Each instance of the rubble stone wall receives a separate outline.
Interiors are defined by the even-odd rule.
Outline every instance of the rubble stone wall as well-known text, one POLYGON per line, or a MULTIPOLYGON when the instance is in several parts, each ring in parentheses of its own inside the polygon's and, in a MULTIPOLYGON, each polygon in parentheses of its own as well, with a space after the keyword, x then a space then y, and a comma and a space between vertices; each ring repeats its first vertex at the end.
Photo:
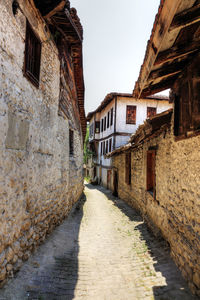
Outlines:
POLYGON ((150 227, 156 235, 162 235, 170 244, 172 256, 179 267, 185 279, 187 280, 192 291, 200 295, 200 190, 199 186, 200 178, 200 168, 199 153, 200 137, 198 136, 180 141, 176 141, 173 132, 173 128, 167 133, 163 132, 160 136, 152 139, 135 149, 131 153, 131 159, 132 163, 131 170, 131 185, 125 184, 125 153, 113 157, 113 166, 118 169, 119 183, 119 197, 126 201, 133 207, 140 211, 150 227), (156 197, 154 198, 150 193, 146 191, 146 158, 147 150, 151 147, 156 147, 156 197))
POLYGON ((13 15, 11 0, 5 0, 0 2, 0 125, 0 287, 4 284, 7 277, 20 268, 22 261, 28 259, 31 253, 45 238, 47 234, 67 216, 72 206, 79 198, 83 190, 83 181, 82 170, 83 156, 82 135, 79 128, 73 127, 74 133, 74 156, 69 156, 69 127, 77 122, 58 115, 60 87, 60 62, 57 48, 45 23, 30 1, 18 1, 20 6, 16 16, 13 15), (40 75, 40 85, 38 89, 29 81, 23 75, 26 25, 26 17, 42 42, 42 49, 40 75))

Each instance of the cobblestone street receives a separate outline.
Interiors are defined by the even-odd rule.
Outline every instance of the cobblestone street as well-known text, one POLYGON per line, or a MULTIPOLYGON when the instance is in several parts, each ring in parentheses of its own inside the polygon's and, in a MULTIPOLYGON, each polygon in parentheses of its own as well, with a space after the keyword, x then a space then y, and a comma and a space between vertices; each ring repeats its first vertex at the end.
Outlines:
POLYGON ((175 265, 171 259, 165 242, 155 239, 148 230, 141 217, 131 208, 122 201, 112 196, 110 192, 101 187, 86 185, 85 196, 67 219, 48 237, 46 241, 23 266, 20 271, 0 292, 0 300, 45 299, 51 300, 56 299, 68 300, 73 299, 114 300, 138 299, 175 300, 184 300, 197 299, 192 296, 175 265))

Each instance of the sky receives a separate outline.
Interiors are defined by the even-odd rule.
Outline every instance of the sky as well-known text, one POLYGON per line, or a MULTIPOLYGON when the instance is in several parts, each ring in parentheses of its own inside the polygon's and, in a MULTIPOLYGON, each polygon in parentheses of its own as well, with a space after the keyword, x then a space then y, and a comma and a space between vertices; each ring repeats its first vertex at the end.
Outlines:
POLYGON ((113 92, 132 93, 135 83, 138 79, 140 68, 144 58, 147 42, 149 40, 155 17, 159 6, 160 0, 93 0, 71 0, 71 7, 75 7, 82 24, 84 32, 83 49, 84 72, 85 88, 85 106, 86 114, 91 111, 95 110, 108 93, 113 92))

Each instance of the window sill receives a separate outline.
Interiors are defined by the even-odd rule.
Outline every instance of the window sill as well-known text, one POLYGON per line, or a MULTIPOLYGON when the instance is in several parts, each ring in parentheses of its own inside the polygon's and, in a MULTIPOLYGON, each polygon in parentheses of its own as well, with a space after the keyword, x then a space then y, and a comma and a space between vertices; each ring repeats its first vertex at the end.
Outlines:
POLYGON ((26 72, 25 70, 24 75, 25 78, 26 76, 26 79, 30 82, 38 89, 39 89, 39 80, 38 80, 34 77, 35 76, 30 73, 31 72, 26 72))

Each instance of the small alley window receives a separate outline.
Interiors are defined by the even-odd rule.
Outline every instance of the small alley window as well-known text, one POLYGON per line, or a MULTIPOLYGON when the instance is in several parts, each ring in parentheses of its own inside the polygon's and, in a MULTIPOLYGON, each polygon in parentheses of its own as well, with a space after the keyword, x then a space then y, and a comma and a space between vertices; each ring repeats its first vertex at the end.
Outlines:
POLYGON ((107 117, 107 128, 109 128, 110 118, 110 112, 108 112, 107 117))
POLYGON ((154 107, 147 107, 147 118, 149 118, 156 115, 157 111, 158 110, 154 107))
POLYGON ((102 157, 103 151, 103 142, 101 142, 101 152, 100 153, 102 157))
POLYGON ((155 150, 151 150, 147 151, 147 172, 146 177, 147 175, 147 191, 148 191, 153 195, 155 195, 155 150))
POLYGON ((70 155, 73 155, 74 153, 74 134, 73 130, 69 129, 69 151, 70 155))
POLYGON ((113 108, 111 108, 111 116, 110 120, 111 118, 110 122, 110 126, 114 125, 113 124, 113 108))
POLYGON ((126 184, 130 185, 131 183, 131 152, 127 153, 125 155, 125 180, 126 184))
POLYGON ((136 124, 136 106, 128 105, 127 104, 126 117, 126 124, 136 124))
POLYGON ((103 143, 103 154, 105 154, 105 140, 103 143))
POLYGON ((35 34, 30 25, 28 21, 27 20, 26 27, 26 33, 25 52, 24 72, 24 74, 38 89, 39 85, 40 70, 41 52, 41 43, 37 36, 35 34))

